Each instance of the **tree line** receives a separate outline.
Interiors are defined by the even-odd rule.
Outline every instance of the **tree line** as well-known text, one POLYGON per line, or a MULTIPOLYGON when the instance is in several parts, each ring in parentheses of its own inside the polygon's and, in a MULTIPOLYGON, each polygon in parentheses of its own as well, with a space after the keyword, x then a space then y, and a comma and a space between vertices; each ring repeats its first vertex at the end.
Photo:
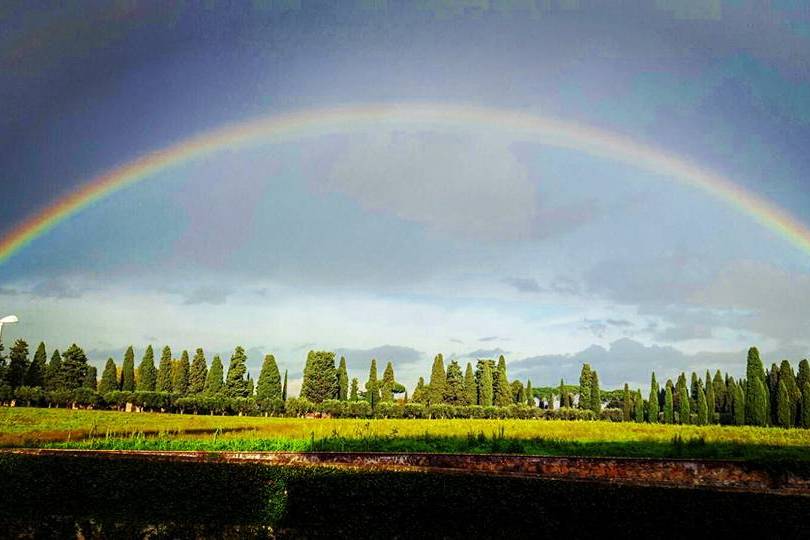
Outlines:
POLYGON ((27 342, 19 338, 6 355, 0 342, 0 402, 16 401, 29 405, 101 407, 198 413, 300 415, 313 413, 354 417, 566 418, 699 425, 715 424, 794 427, 810 428, 810 365, 805 358, 795 372, 787 359, 765 370, 756 347, 749 349, 745 378, 738 380, 717 370, 713 376, 681 373, 674 383, 669 378, 661 388, 652 372, 648 398, 644 399, 641 389, 601 390, 598 374, 588 363, 582 366, 578 387, 560 382, 558 387, 533 388, 531 381, 508 380, 506 358, 477 360, 475 366, 467 361, 464 371, 456 359, 446 364, 441 353, 435 356, 428 382, 420 376, 410 397, 405 386, 396 381, 393 363, 388 361, 380 378, 376 359, 371 359, 367 379, 349 378, 346 359, 327 351, 310 351, 307 355, 299 398, 287 396, 287 371, 282 375, 273 354, 265 355, 257 382, 247 372, 245 348, 236 346, 225 371, 221 357, 215 354, 209 366, 203 349, 197 348, 192 358, 185 350, 175 359, 169 346, 163 348, 156 367, 154 347, 148 345, 137 367, 132 345, 126 350, 120 368, 113 358, 108 359, 100 376, 81 348, 74 344, 63 352, 54 350, 49 358, 44 342, 39 344, 31 359, 27 342))

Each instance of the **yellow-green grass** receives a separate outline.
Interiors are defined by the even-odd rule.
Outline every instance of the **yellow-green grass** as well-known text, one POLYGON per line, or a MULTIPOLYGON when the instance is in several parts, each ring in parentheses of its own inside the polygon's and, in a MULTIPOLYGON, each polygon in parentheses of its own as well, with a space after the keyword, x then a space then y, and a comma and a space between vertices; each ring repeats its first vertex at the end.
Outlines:
POLYGON ((269 450, 309 451, 314 450, 377 451, 498 452, 541 454, 614 455, 664 457, 669 456, 750 459, 779 457, 810 460, 810 430, 720 426, 686 426, 585 421, 539 420, 493 420, 327 419, 208 416, 80 410, 24 408, 1 408, 0 413, 0 445, 7 447, 60 446, 65 447, 130 449, 269 450))

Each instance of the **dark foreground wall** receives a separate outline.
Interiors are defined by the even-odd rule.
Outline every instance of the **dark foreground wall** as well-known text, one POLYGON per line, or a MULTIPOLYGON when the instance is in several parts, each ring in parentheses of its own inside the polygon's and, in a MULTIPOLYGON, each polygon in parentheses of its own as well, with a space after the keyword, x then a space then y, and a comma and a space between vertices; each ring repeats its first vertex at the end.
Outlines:
POLYGON ((80 535, 88 538, 279 537, 356 537, 401 538, 454 537, 503 538, 521 536, 564 538, 649 534, 659 538, 687 534, 703 537, 710 534, 798 538, 810 535, 810 498, 800 496, 617 485, 528 478, 417 472, 362 472, 324 467, 288 467, 249 463, 149 460, 123 457, 113 460, 90 456, 0 455, 0 530, 5 537, 65 538, 80 535))

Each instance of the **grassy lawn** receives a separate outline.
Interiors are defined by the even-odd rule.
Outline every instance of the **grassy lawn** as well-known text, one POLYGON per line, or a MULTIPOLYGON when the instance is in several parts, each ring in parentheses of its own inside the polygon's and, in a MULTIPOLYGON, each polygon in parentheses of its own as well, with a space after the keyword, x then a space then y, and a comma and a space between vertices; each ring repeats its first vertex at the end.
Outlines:
POLYGON ((448 452, 649 457, 683 457, 737 459, 785 459, 810 461, 810 430, 719 426, 681 426, 583 421, 531 420, 480 420, 322 419, 210 416, 30 408, 1 408, 0 413, 0 445, 7 447, 54 447, 106 449, 221 450, 448 452))

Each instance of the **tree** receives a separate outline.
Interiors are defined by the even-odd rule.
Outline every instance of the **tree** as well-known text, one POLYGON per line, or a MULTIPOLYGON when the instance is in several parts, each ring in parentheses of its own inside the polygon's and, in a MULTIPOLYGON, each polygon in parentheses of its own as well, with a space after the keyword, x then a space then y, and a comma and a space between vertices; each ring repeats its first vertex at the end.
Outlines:
POLYGON ((493 370, 494 362, 491 360, 480 360, 477 362, 476 375, 477 404, 483 406, 493 406, 493 370))
POLYGON ((385 368, 381 385, 381 394, 380 399, 384 402, 393 402, 393 394, 395 383, 395 378, 392 364, 389 360, 385 368))
MULTIPOLYGON (((350 401, 355 402, 359 400, 359 382, 357 378, 352 378, 351 385, 350 398, 349 396, 350 401)), ((420 379, 421 382, 421 376, 420 379)))
POLYGON ((162 351, 161 359, 158 368, 156 384, 156 390, 160 392, 173 392, 172 377, 172 353, 169 346, 165 346, 162 351))
POLYGON ((315 403, 320 403, 328 399, 332 399, 336 398, 338 394, 337 381, 337 374, 335 366, 335 353, 323 351, 309 351, 304 369, 301 396, 315 403))
POLYGON ((342 401, 346 401, 348 397, 348 390, 349 380, 345 356, 341 356, 337 374, 338 380, 338 399, 342 401))
POLYGON ((134 351, 132 346, 129 346, 125 353, 125 354, 122 366, 120 389, 126 392, 134 392, 136 388, 136 382, 134 362, 134 351))
POLYGON ((584 363, 581 369, 579 389, 579 403, 578 401, 579 408, 583 410, 592 408, 591 397, 591 380, 592 382, 591 368, 588 363, 584 363))
POLYGON ((268 353, 264 358, 260 373, 256 390, 256 398, 259 400, 272 400, 281 399, 282 393, 282 384, 281 377, 274 355, 268 353))
POLYGON ((531 407, 535 407, 534 392, 530 380, 527 380, 526 389, 526 404, 531 407))
POLYGON ((692 371, 691 375, 690 394, 690 405, 696 405, 699 398, 698 395, 701 386, 701 382, 696 373, 692 371))
POLYGON ((748 354, 746 373, 745 404, 745 423, 749 425, 764 426, 767 422, 767 398, 765 388, 764 371, 757 347, 750 347, 748 354))
POLYGON ((88 370, 88 360, 83 350, 75 344, 72 344, 62 355, 61 371, 62 379, 62 387, 67 390, 74 390, 84 385, 88 370))
POLYGON ((244 350, 241 346, 237 346, 234 351, 231 357, 225 383, 225 394, 229 397, 233 398, 248 397, 248 384, 245 376, 247 372, 246 363, 247 357, 244 350))
POLYGON ((799 417, 799 410, 801 402, 801 392, 799 388, 797 379, 788 360, 783 360, 780 365, 779 372, 779 381, 785 384, 790 402, 788 405, 791 412, 790 419, 790 427, 795 426, 799 417))
POLYGON ((465 405, 477 405, 477 387, 472 366, 470 362, 467 362, 464 379, 465 405))
POLYGON ((189 387, 188 391, 190 395, 199 395, 205 391, 206 381, 208 374, 208 369, 206 359, 202 348, 197 348, 189 370, 189 387))
POLYGON ((733 379, 729 379, 727 386, 727 390, 729 395, 729 407, 732 413, 733 424, 739 426, 745 424, 745 399, 741 385, 737 384, 733 379))
POLYGON ((497 406, 508 406, 513 403, 513 399, 511 387, 507 375, 506 364, 504 356, 500 354, 498 361, 497 368, 493 376, 493 404, 497 406))
POLYGON ((706 395, 702 388, 698 388, 697 403, 697 420, 696 418, 697 425, 706 425, 709 423, 708 414, 708 406, 707 402, 706 395))
POLYGON ((98 383, 97 376, 97 368, 92 365, 88 365, 87 369, 82 385, 84 387, 96 391, 98 383))
POLYGON ((458 361, 454 360, 448 365, 445 382, 445 390, 443 400, 446 403, 456 405, 463 405, 465 398, 464 379, 458 361))
POLYGON ((599 381, 597 372, 595 370, 591 372, 591 409, 595 414, 598 419, 601 412, 602 405, 601 398, 601 393, 599 385, 599 381))
POLYGON ((679 403, 678 407, 679 415, 679 424, 690 424, 691 422, 690 414, 691 414, 690 408, 690 404, 688 392, 685 384, 679 386, 679 403))
POLYGON ((40 342, 34 355, 33 360, 29 366, 24 379, 24 384, 29 387, 44 387, 44 381, 47 365, 47 354, 44 342, 40 342))
POLYGON ((45 378, 45 389, 50 391, 63 389, 63 384, 61 363, 61 354, 58 349, 53 352, 49 363, 46 369, 45 378))
POLYGON ((796 378, 797 386, 801 391, 804 396, 804 387, 806 383, 810 383, 810 364, 807 359, 804 359, 799 362, 798 373, 796 378))
MULTIPOLYGON (((563 379, 560 380, 559 393, 560 397, 559 404, 560 408, 568 407, 570 404, 568 401, 567 394, 564 387, 564 383, 563 379)), ((552 399, 553 401, 553 394, 552 399)))
POLYGON ((725 381, 722 376, 720 370, 717 369, 713 378, 712 383, 715 396, 716 406, 718 412, 730 412, 730 401, 725 381))
POLYGON ((186 396, 189 392, 190 376, 190 365, 188 352, 185 350, 181 352, 181 357, 178 362, 173 363, 172 378, 172 387, 174 392, 182 396, 186 396))
POLYGON ((651 377, 651 382, 648 406, 648 421, 651 423, 657 423, 659 419, 658 417, 659 409, 659 402, 658 400, 659 388, 654 371, 651 377))
POLYGON ((671 384, 667 384, 665 393, 664 414, 664 424, 674 424, 674 408, 672 386, 671 384))
POLYGON ((9 350, 9 361, 6 373, 6 381, 13 390, 24 385, 25 377, 29 367, 29 353, 27 341, 18 338, 9 350))
POLYGON ((282 399, 285 403, 286 402, 288 394, 288 386, 287 384, 288 380, 287 371, 285 368, 284 381, 283 379, 282 392, 282 399))
POLYGON ((150 344, 146 350, 138 369, 137 388, 138 391, 154 391, 156 386, 156 378, 157 374, 154 364, 154 352, 152 347, 150 344))
POLYGON ((792 426, 792 403, 787 386, 783 380, 780 379, 777 392, 777 422, 780 427, 788 428, 792 426))
MULTIPOLYGON (((802 387, 802 399, 801 416, 800 414, 802 428, 810 428, 810 381, 804 383, 802 387)), ((800 365, 800 376, 801 374, 801 363, 800 365)), ((807 362, 804 359, 803 362, 807 362)))
POLYGON ((254 394, 255 385, 253 380, 249 372, 248 371, 246 383, 247 383, 247 390, 245 398, 246 397, 252 397, 254 394))
POLYGON ((513 404, 524 405, 526 400, 525 395, 525 389, 521 381, 515 380, 510 384, 512 391, 513 404))
POLYGON ((376 359, 372 358, 369 373, 369 377, 365 385, 367 400, 373 409, 375 409, 380 400, 380 397, 376 359))
POLYGON ((714 424, 716 421, 716 403, 713 383, 709 381, 706 386, 705 396, 707 407, 707 424, 714 424))
POLYGON ((205 393, 209 395, 216 395, 222 392, 224 384, 223 382, 224 374, 224 368, 221 359, 218 355, 214 355, 211 366, 208 372, 205 387, 205 393))
POLYGON ((628 422, 631 420, 631 415, 633 412, 633 410, 630 393, 628 384, 625 382, 623 392, 623 405, 622 409, 623 413, 623 421, 628 422))
POLYGON ((446 373, 442 354, 438 354, 434 359, 429 386, 427 392, 429 404, 438 404, 443 402, 445 392, 446 378, 446 373))
POLYGON ((118 377, 116 364, 113 358, 108 358, 103 371, 101 380, 98 387, 98 391, 102 395, 118 389, 118 377))
POLYGON ((637 423, 644 423, 644 403, 641 391, 641 389, 638 389, 635 396, 634 405, 634 421, 637 423))

